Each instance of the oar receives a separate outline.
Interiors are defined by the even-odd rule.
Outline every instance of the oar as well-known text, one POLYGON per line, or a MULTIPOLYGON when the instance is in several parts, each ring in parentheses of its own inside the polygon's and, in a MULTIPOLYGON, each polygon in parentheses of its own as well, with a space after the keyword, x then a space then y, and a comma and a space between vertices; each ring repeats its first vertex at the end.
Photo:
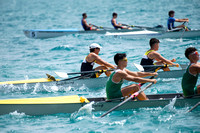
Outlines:
POLYGON ((189 110, 186 112, 188 113, 195 109, 196 107, 200 105, 200 102, 199 102, 195 105, 189 110))
MULTIPOLYGON (((160 66, 160 68, 171 67, 179 67, 179 65, 180 64, 174 65, 165 64, 161 65, 141 65, 134 63, 135 67, 140 71, 144 71, 145 66, 146 67, 150 68, 149 67, 155 68, 159 68, 160 66)), ((185 64, 182 64, 182 66, 180 65, 182 67, 186 68, 185 67, 185 64)))
POLYGON ((84 74, 88 73, 86 74, 93 73, 102 73, 108 71, 112 71, 115 69, 106 69, 108 70, 103 70, 89 71, 77 72, 71 73, 59 72, 55 72, 58 76, 64 78, 68 78, 68 75, 83 74, 84 74))
POLYGON ((124 26, 132 27, 133 28, 134 27, 144 29, 148 29, 159 28, 163 28, 163 26, 159 25, 154 27, 150 27, 140 26, 133 25, 121 24, 124 26))
POLYGON ((136 97, 142 92, 144 91, 152 85, 154 83, 151 83, 149 84, 144 88, 138 91, 133 94, 128 98, 119 104, 108 111, 99 117, 101 118, 105 116, 111 112, 124 104, 130 100, 136 97))
POLYGON ((186 25, 185 27, 180 39, 181 39, 181 43, 182 42, 182 38, 185 32, 188 25, 188 22, 186 22, 187 24, 186 23, 187 27, 186 25))
POLYGON ((107 30, 105 29, 113 30, 115 28, 105 27, 101 26, 97 26, 93 24, 90 24, 97 28, 107 30))

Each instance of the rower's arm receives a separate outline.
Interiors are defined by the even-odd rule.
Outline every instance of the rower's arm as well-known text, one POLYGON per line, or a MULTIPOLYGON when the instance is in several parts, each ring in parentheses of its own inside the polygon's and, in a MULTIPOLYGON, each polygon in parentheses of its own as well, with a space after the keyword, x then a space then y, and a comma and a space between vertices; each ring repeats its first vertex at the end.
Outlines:
POLYGON ((200 72, 200 65, 196 64, 195 65, 191 65, 189 69, 190 73, 195 74, 199 74, 200 72))
POLYGON ((110 68, 113 68, 114 70, 115 66, 107 62, 102 59, 97 55, 95 55, 95 59, 97 64, 106 66, 110 68))
POLYGON ((174 63, 170 60, 165 59, 164 57, 159 54, 160 53, 155 52, 153 56, 155 60, 160 61, 161 61, 167 64, 176 65, 175 63, 174 63))
POLYGON ((156 72, 152 73, 148 72, 135 72, 129 71, 127 68, 126 71, 129 75, 137 77, 141 77, 154 76, 158 74, 156 72))
POLYGON ((138 77, 130 76, 132 75, 126 74, 128 75, 124 76, 125 81, 126 80, 135 82, 140 83, 152 82, 156 83, 156 80, 154 79, 146 79, 138 77))
POLYGON ((116 26, 122 26, 119 24, 117 24, 115 19, 113 20, 112 21, 115 27, 116 26))
POLYGON ((91 26, 87 24, 86 20, 83 20, 84 25, 88 27, 92 27, 91 26))
POLYGON ((189 22, 189 19, 187 18, 183 19, 175 19, 176 22, 189 22))

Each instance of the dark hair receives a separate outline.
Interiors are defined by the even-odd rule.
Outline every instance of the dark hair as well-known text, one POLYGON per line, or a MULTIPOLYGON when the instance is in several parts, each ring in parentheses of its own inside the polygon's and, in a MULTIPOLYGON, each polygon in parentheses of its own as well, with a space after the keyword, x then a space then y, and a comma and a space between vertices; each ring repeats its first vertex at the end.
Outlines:
POLYGON ((113 16, 117 16, 117 13, 113 12, 112 16, 115 17, 113 16))
POLYGON ((159 43, 161 42, 159 40, 155 38, 151 38, 149 42, 151 48, 154 44, 159 43))
POLYGON ((90 52, 94 52, 95 48, 91 48, 93 49, 90 49, 90 52))
POLYGON ((87 15, 88 14, 84 13, 82 15, 83 17, 87 15))
POLYGON ((169 16, 169 17, 176 12, 172 10, 170 10, 168 14, 169 16))
POLYGON ((126 57, 126 53, 117 53, 114 57, 115 64, 118 65, 118 61, 121 60, 126 57))
POLYGON ((185 54, 186 58, 190 59, 189 58, 189 55, 194 52, 198 50, 194 47, 190 47, 185 50, 185 54))

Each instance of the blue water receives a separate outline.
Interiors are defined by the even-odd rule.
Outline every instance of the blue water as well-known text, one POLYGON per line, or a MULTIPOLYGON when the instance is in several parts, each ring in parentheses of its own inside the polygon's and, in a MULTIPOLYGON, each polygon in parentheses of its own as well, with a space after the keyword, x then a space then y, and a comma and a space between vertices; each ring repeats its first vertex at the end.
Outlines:
MULTIPOLYGON (((26 0, 0 0, 0 77, 0 81, 7 81, 28 79, 37 78, 45 78, 48 73, 58 78, 53 71, 74 72, 79 72, 81 61, 89 52, 88 45, 94 42, 100 43, 102 47, 100 54, 101 58, 109 62, 114 64, 113 57, 117 52, 126 52, 128 56, 128 70, 138 71, 132 63, 139 63, 141 58, 145 51, 149 49, 148 43, 149 39, 129 39, 110 37, 95 34, 87 35, 71 35, 43 40, 31 39, 25 37, 22 31, 24 29, 58 29, 75 28, 82 29, 80 22, 82 13, 86 12, 88 15, 87 21, 96 25, 111 27, 110 21, 113 12, 118 12, 118 22, 136 25, 149 26, 155 26, 159 24, 166 26, 166 22, 169 10, 176 10, 175 18, 190 18, 189 27, 192 29, 200 29, 200 0, 189 1, 185 0, 156 0, 152 1, 146 0, 137 0, 133 1, 127 0, 120 1, 116 0, 98 0, 94 1, 90 0, 41 0, 28 1, 26 0)), ((31 116, 21 113, 13 112, 9 114, 0 116, 0 132, 95 132, 200 132, 200 112, 199 108, 188 114, 184 112, 191 107, 175 108, 171 104, 164 108, 144 108, 132 110, 116 111, 102 119, 95 119, 104 112, 82 112, 70 114, 59 114, 43 116, 31 116)), ((53 90, 51 86, 46 86, 36 91, 30 91, 25 88, 14 88, 10 87, 6 89, 0 90, 0 99, 35 97, 58 96, 79 94, 88 97, 94 97, 105 96, 105 88, 99 88, 95 89, 89 88, 66 88, 66 91, 53 90)), ((195 46, 199 51, 200 47, 200 39, 183 39, 183 42, 178 39, 161 39, 159 52, 168 59, 176 58, 178 63, 188 63, 188 61, 184 56, 184 50, 190 46, 195 46)), ((147 94, 175 93, 181 93, 181 78, 176 78, 172 79, 158 79, 157 83, 144 92, 147 94)))

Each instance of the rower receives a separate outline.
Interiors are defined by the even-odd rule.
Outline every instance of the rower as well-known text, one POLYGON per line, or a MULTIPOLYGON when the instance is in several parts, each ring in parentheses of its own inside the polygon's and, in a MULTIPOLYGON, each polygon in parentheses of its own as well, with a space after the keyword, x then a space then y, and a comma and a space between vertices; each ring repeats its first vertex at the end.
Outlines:
MULTIPOLYGON (((153 76, 158 74, 156 72, 152 73, 146 72, 133 72, 126 69, 128 61, 125 53, 118 53, 114 56, 114 60, 117 66, 117 68, 110 76, 108 80, 106 85, 106 89, 107 99, 112 99, 124 97, 128 97, 135 92, 139 91, 141 89, 139 85, 135 84, 130 85, 125 87, 121 89, 124 79, 130 81, 132 81, 140 83, 152 82, 156 83, 157 82, 156 79, 145 79, 140 77, 153 76)), ((138 95, 138 99, 141 100, 148 100, 148 99, 143 91, 138 95)))
POLYGON ((83 17, 81 21, 82 26, 85 31, 96 30, 100 30, 98 29, 95 27, 94 28, 92 24, 90 24, 88 25, 86 20, 87 16, 87 14, 85 13, 82 14, 83 17))
MULTIPOLYGON (((161 65, 168 64, 178 66, 180 65, 173 63, 174 61, 175 63, 176 59, 168 60, 166 59, 157 52, 155 51, 158 51, 159 47, 160 40, 159 42, 159 40, 155 38, 151 38, 149 43, 150 45, 150 49, 147 51, 145 53, 142 59, 141 60, 140 65, 161 65), (154 63, 155 59, 157 62, 154 63)), ((155 68, 149 67, 144 67, 144 71, 155 71, 156 68, 154 67, 155 68)), ((165 71, 169 71, 171 70, 167 67, 165 68, 161 68, 165 71)))
MULTIPOLYGON (((98 54, 99 54, 101 48, 102 48, 99 44, 95 43, 93 43, 89 46, 90 50, 90 53, 86 56, 81 65, 81 72, 86 71, 90 71, 105 70, 109 68, 110 68, 114 69, 115 67, 115 66, 107 62, 100 58, 98 54), (101 66, 99 66, 94 69, 93 68, 93 67, 95 63, 99 64, 101 66)), ((102 74, 100 73, 94 73, 90 74, 86 73, 87 74, 81 74, 81 76, 93 78, 96 78, 100 76, 102 74)), ((110 71, 106 71, 105 74, 108 76, 110 76, 111 72, 110 71)))
POLYGON ((114 12, 112 15, 113 17, 111 21, 111 23, 116 30, 121 29, 128 29, 130 28, 126 26, 122 26, 122 24, 121 23, 117 23, 116 19, 118 14, 114 12))
POLYGON ((183 28, 186 30, 184 31, 189 31, 189 29, 184 25, 183 24, 175 27, 174 24, 174 22, 189 22, 189 19, 188 18, 180 19, 176 19, 174 18, 175 14, 175 11, 171 10, 170 12, 169 10, 168 16, 169 14, 168 22, 167 20, 168 30, 172 30, 178 28, 178 29, 183 28))
POLYGON ((198 62, 199 58, 199 53, 198 53, 196 48, 194 47, 190 47, 185 50, 185 55, 188 60, 189 58, 190 63, 184 75, 183 74, 182 83, 182 87, 184 96, 191 96, 196 94, 200 94, 200 85, 197 85, 196 87, 197 79, 198 81, 198 76, 200 72, 200 63, 198 62))

